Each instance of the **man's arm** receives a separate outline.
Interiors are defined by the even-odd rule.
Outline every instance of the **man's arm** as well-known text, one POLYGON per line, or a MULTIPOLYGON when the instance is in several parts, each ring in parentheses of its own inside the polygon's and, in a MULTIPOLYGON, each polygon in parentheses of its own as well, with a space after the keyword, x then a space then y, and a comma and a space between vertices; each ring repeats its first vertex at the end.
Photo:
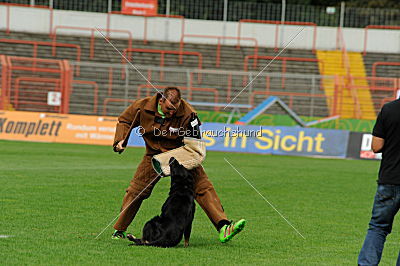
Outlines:
POLYGON ((120 153, 124 151, 125 147, 123 146, 124 142, 130 133, 131 129, 137 126, 139 126, 139 121, 140 119, 138 118, 140 111, 140 107, 138 101, 136 101, 130 105, 118 118, 118 122, 116 126, 116 130, 113 145, 113 150, 120 153))
POLYGON ((377 117, 377 119, 373 129, 372 136, 373 134, 372 143, 372 148, 373 152, 377 153, 382 152, 384 146, 385 140, 384 141, 386 130, 385 131, 384 120, 384 111, 385 105, 381 110, 377 117))
POLYGON ((385 140, 382 138, 378 138, 380 137, 373 136, 372 141, 372 149, 374 153, 378 153, 382 152, 382 148, 383 150, 385 140))
POLYGON ((195 138, 196 139, 200 139, 202 138, 200 128, 201 123, 196 113, 192 113, 190 117, 188 118, 186 122, 184 122, 185 126, 185 137, 195 138))

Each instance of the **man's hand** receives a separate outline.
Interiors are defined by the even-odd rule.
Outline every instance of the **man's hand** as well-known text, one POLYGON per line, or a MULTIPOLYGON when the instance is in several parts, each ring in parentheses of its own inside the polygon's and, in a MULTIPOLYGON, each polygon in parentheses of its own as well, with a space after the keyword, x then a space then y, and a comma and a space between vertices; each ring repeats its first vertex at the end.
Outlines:
POLYGON ((124 141, 125 140, 122 140, 118 142, 116 146, 114 146, 114 151, 119 153, 120 155, 125 149, 126 148, 122 146, 122 145, 124 141))
POLYGON ((373 136, 372 140, 372 144, 371 146, 374 153, 378 153, 382 152, 384 146, 385 140, 382 138, 378 138, 380 137, 373 136))

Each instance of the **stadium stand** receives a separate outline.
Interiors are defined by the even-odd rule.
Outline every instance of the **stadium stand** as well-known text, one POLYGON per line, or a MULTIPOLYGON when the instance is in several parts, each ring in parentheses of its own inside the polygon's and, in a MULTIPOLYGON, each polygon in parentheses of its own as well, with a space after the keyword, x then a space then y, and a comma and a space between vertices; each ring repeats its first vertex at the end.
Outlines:
MULTIPOLYGON (((392 99, 397 88, 398 56, 367 53, 362 58, 361 53, 347 52, 341 30, 337 30, 342 39, 337 51, 317 51, 315 47, 317 24, 305 22, 284 22, 291 25, 307 25, 313 28, 311 41, 313 48, 309 50, 287 49, 277 57, 278 26, 276 27, 274 40, 275 46, 268 48, 262 47, 255 38, 241 37, 240 30, 237 37, 183 34, 180 43, 142 40, 133 38, 129 31, 116 29, 102 30, 112 43, 144 73, 144 77, 158 86, 175 85, 183 89, 185 98, 198 103, 205 102, 204 106, 198 105, 196 109, 221 111, 221 104, 228 103, 234 99, 236 104, 240 104, 240 110, 245 111, 255 107, 269 96, 277 96, 299 115, 323 117, 339 115, 343 118, 373 119, 382 104, 392 99), (213 39, 217 44, 196 44, 190 42, 191 38, 213 39), (268 66, 261 76, 259 71, 268 66), (119 33, 118 37, 113 38, 114 33, 119 33), (268 63, 274 58, 273 64, 268 63)), ((36 68, 37 62, 25 62, 32 67, 23 71, 31 73, 20 73, 14 68, 12 74, 3 77, 5 92, 9 91, 8 99, 3 101, 3 108, 19 110, 65 112, 87 114, 97 114, 116 115, 130 102, 126 100, 149 95, 152 90, 141 75, 133 70, 109 44, 92 28, 74 27, 60 25, 53 27, 53 35, 7 31, 0 32, 0 54, 7 56, 14 56, 31 58, 55 60, 65 68, 58 75, 70 75, 64 82, 61 77, 56 77, 47 70, 39 75, 36 68), (56 91, 67 90, 69 100, 68 105, 60 109, 43 104, 46 92, 51 90, 56 91), (43 89, 35 104, 25 103, 23 98, 40 89, 43 89), (82 31, 91 34, 87 37, 70 34, 77 31, 82 31)), ((243 23, 280 24, 276 21, 241 20, 239 24, 243 23)), ((271 108, 270 112, 279 113, 279 108, 271 108)), ((182 32, 185 18, 181 17, 182 21, 182 32)))
MULTIPOLYGON (((101 37, 95 38, 93 55, 93 59, 91 55, 90 37, 82 37, 57 34, 57 39, 56 58, 63 59, 77 60, 76 51, 79 46, 81 53, 80 60, 84 61, 114 63, 120 63, 121 59, 113 48, 104 41, 101 37), (75 45, 77 47, 62 47, 63 44, 75 45), (76 50, 74 54, 70 51, 76 50)), ((208 69, 242 70, 245 58, 245 56, 254 55, 254 47, 250 47, 242 46, 238 48, 232 45, 221 45, 220 67, 216 67, 217 45, 212 45, 185 43, 184 51, 197 52, 201 54, 203 58, 203 68, 208 69)), ((51 43, 53 39, 48 34, 38 34, 15 32, 8 34, 4 32, 0 32, 0 39, 51 43)), ((15 55, 32 56, 33 50, 33 44, 23 43, 16 43, 12 46, 0 40, 0 53, 8 55, 15 55), (27 48, 32 46, 32 51, 27 48)), ((286 61, 286 72, 293 73, 309 73, 318 74, 318 67, 317 63, 309 62, 302 62, 301 59, 296 61, 286 61)), ((179 44, 170 42, 160 42, 150 41, 145 44, 140 40, 133 40, 133 47, 136 49, 146 49, 176 51, 180 50, 179 44)), ((158 66, 160 61, 160 55, 155 53, 151 54, 144 52, 134 52, 132 56, 135 64, 158 66)), ((310 58, 315 58, 315 56, 310 50, 288 49, 281 54, 281 57, 310 58)), ((38 58, 53 58, 53 51, 51 46, 39 44, 37 54, 38 58)), ((198 67, 198 62, 197 58, 189 55, 183 55, 182 67, 198 67)), ((129 48, 129 41, 120 39, 109 39, 120 51, 129 48)), ((178 56, 170 55, 165 55, 164 66, 175 66, 180 63, 178 61, 178 56)), ((265 56, 275 56, 276 54, 273 49, 259 48, 259 54, 265 56)), ((271 72, 281 72, 282 64, 272 64, 268 71, 271 72)), ((258 64, 258 68, 251 68, 248 70, 256 70, 261 68, 263 64, 258 64)), ((265 60, 259 60, 260 61, 265 64, 265 60)))
MULTIPOLYGON (((302 58, 317 60, 311 51, 303 50, 293 50, 287 49, 274 64, 269 67, 266 73, 273 73, 263 79, 253 80, 251 93, 245 94, 245 99, 239 99, 241 104, 258 104, 268 95, 275 93, 287 101, 290 106, 297 106, 297 112, 310 114, 309 108, 310 102, 321 102, 319 106, 314 104, 316 111, 312 110, 311 114, 323 116, 327 115, 325 98, 319 96, 313 100, 304 91, 309 91, 312 82, 304 81, 312 77, 301 77, 299 73, 318 75, 318 61, 302 61, 302 58), (288 77, 285 73, 298 73, 288 77)), ((121 64, 121 58, 112 47, 105 42, 103 38, 95 38, 94 43, 94 50, 91 51, 91 37, 84 37, 61 35, 57 36, 56 56, 53 56, 53 48, 49 44, 54 40, 48 35, 16 32, 8 34, 1 32, 0 53, 7 55, 13 55, 53 59, 67 59, 73 61, 113 64, 121 64), (9 45, 10 40, 14 40, 13 46, 9 45)), ((230 73, 215 74, 211 73, 189 73, 189 80, 182 78, 182 73, 167 70, 166 67, 176 66, 188 68, 195 70, 199 68, 199 62, 197 56, 183 55, 183 60, 180 66, 178 54, 166 54, 163 61, 165 68, 160 71, 155 68, 160 66, 161 54, 153 53, 140 53, 134 52, 132 56, 135 65, 151 67, 146 70, 147 77, 158 84, 173 84, 183 87, 217 88, 220 95, 218 102, 226 103, 250 81, 256 74, 245 75, 241 73, 234 75, 230 73)), ((98 105, 106 99, 101 95, 106 94, 107 98, 123 99, 127 97, 132 98, 140 97, 141 91, 132 89, 138 87, 144 83, 141 77, 126 68, 112 66, 112 68, 98 65, 96 71, 93 71, 93 65, 86 67, 76 63, 74 71, 74 79, 81 82, 73 82, 71 96, 70 113, 100 114, 102 112, 100 107, 93 111, 94 96, 85 96, 89 86, 98 87, 98 105), (127 82, 124 77, 127 69, 130 73, 127 82), (126 84, 131 88, 126 92, 126 84), (89 85, 90 81, 95 83, 89 85)), ((216 53, 218 49, 216 45, 193 44, 185 43, 185 51, 201 53, 202 57, 202 68, 214 70, 243 70, 246 56, 254 55, 254 47, 241 46, 238 50, 236 46, 221 45, 220 54, 220 66, 216 67, 216 53)), ((139 40, 133 41, 135 49, 150 49, 156 51, 179 51, 179 43, 151 42, 144 43, 139 40)), ((203 92, 188 95, 191 101, 215 102, 215 96, 203 92)), ((121 39, 110 39, 115 46, 122 51, 129 46, 129 41, 121 39)), ((252 71, 259 71, 266 61, 261 58, 257 58, 258 62, 256 68, 250 58, 248 68, 252 71)), ((264 55, 269 55, 269 61, 274 54, 273 49, 262 48, 258 51, 264 55)), ((114 115, 120 111, 109 108, 110 114, 114 115)), ((198 109, 218 109, 207 105, 198 109)), ((22 110, 20 104, 18 108, 22 110)))

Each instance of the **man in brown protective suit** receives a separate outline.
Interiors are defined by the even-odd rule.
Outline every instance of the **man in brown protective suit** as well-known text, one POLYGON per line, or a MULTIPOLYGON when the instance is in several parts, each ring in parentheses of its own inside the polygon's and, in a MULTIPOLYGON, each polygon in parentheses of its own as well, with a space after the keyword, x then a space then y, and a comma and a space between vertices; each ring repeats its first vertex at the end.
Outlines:
MULTIPOLYGON (((115 152, 123 153, 126 143, 126 139, 132 128, 139 127, 146 146, 146 152, 132 179, 124 197, 120 215, 114 226, 115 231, 112 236, 113 239, 126 238, 126 230, 133 220, 143 201, 149 197, 154 186, 162 176, 153 169, 152 160, 153 156, 184 146, 184 137, 201 141, 200 122, 194 110, 185 100, 181 99, 180 89, 173 87, 167 87, 162 94, 158 93, 153 96, 137 100, 132 104, 119 116, 113 146, 115 152)), ((227 242, 244 228, 246 221, 242 219, 235 223, 228 220, 226 215, 214 188, 201 165, 192 169, 195 180, 195 199, 205 212, 213 224, 219 232, 219 238, 222 243, 227 242)))

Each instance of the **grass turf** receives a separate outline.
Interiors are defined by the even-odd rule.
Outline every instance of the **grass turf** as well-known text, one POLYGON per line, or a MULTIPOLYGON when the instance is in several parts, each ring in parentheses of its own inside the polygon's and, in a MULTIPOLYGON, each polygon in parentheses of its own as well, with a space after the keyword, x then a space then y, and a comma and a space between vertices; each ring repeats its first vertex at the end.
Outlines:
MULTIPOLYGON (((375 161, 361 161, 209 152, 204 166, 222 201, 228 216, 232 219, 247 218, 248 224, 244 231, 227 244, 219 243, 217 233, 202 210, 198 205, 193 226, 190 247, 185 249, 182 244, 175 248, 167 249, 128 246, 128 241, 109 239, 113 230, 111 225, 98 239, 94 239, 118 213, 125 189, 143 153, 143 149, 130 148, 122 155, 113 153, 110 147, 81 145, 0 141, 0 235, 10 235, 14 237, 0 239, 0 251, 2 264, 140 264, 188 265, 247 264, 287 265, 355 265, 358 253, 365 236, 376 185, 375 181, 379 164, 375 161), (300 237, 293 228, 225 162, 224 158, 234 165, 282 214, 305 238, 300 237)), ((130 227, 130 231, 139 236, 144 223, 159 212, 169 190, 169 181, 167 177, 160 181, 150 198, 144 202, 138 215, 130 227)), ((381 265, 394 265, 398 252, 399 224, 395 223, 393 232, 387 240, 381 265)))

